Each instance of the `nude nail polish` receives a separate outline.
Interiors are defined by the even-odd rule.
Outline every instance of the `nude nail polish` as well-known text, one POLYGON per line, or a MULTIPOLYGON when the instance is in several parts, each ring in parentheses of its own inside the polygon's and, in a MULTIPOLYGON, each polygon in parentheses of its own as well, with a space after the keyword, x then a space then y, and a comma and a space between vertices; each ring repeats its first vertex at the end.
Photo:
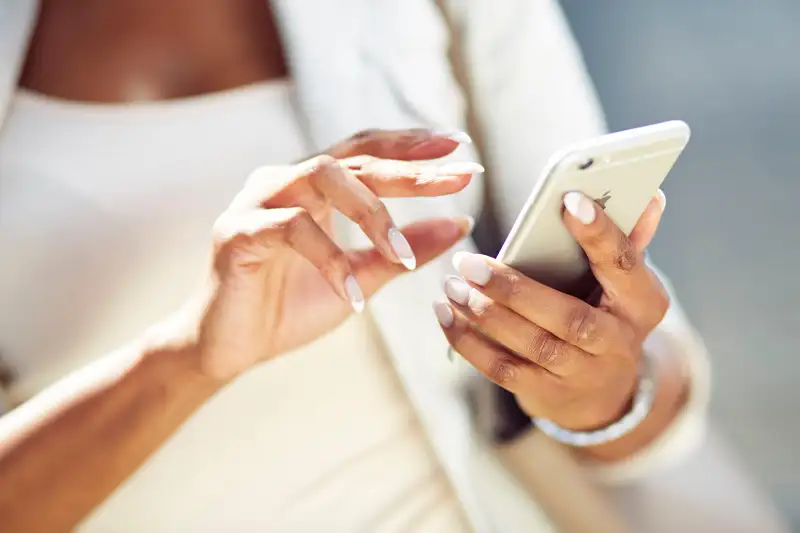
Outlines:
POLYGON ((443 327, 447 328, 453 325, 454 320, 454 316, 451 308, 446 302, 436 301, 433 305, 434 312, 438 321, 443 327))
POLYGON ((345 292, 351 305, 356 313, 361 313, 365 306, 365 300, 363 292, 354 276, 351 274, 345 279, 344 286, 345 292))
POLYGON ((657 199, 660 205, 662 213, 664 212, 666 204, 666 197, 664 193, 661 189, 658 189, 657 194, 657 199))
POLYGON ((448 298, 461 305, 467 305, 469 299, 469 295, 471 287, 465 282, 462 279, 455 276, 450 276, 445 280, 444 287, 444 291, 448 298))
POLYGON ((569 192, 564 197, 563 202, 567 211, 582 223, 586 225, 591 224, 595 219, 596 214, 594 205, 586 196, 578 192, 569 192))
POLYGON ((402 233, 396 228, 391 228, 388 232, 388 241, 393 251, 402 264, 409 270, 414 270, 416 267, 416 258, 410 245, 402 233))
POLYGON ((473 313, 479 314, 486 310, 490 303, 489 298, 477 290, 473 288, 470 291, 467 304, 470 309, 473 313))
POLYGON ((482 174, 485 172, 485 168, 478 163, 472 162, 454 162, 450 163, 446 163, 437 167, 437 175, 466 175, 470 174, 473 175, 482 174))
POLYGON ((465 229, 465 235, 471 235, 474 229, 475 225, 475 220, 472 216, 466 215, 458 218, 460 222, 463 222, 463 226, 465 229))
POLYGON ((433 136, 446 138, 452 140, 461 144, 469 145, 473 143, 472 139, 466 132, 458 130, 443 130, 431 132, 433 136))
POLYGON ((475 254, 464 252, 457 252, 453 258, 453 266, 465 279, 477 285, 484 286, 488 283, 492 275, 491 267, 487 264, 483 258, 475 254))

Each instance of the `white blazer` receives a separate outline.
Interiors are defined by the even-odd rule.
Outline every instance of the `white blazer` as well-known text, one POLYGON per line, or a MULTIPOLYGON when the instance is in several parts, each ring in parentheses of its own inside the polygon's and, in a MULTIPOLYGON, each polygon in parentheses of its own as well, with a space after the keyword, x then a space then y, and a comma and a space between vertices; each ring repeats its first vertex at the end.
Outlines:
MULTIPOLYGON (((605 124, 577 49, 555 0, 548 0, 320 0, 272 0, 311 143, 320 150, 365 128, 404 128, 408 127, 467 128, 476 140, 493 185, 492 194, 503 230, 508 231, 548 156, 565 143, 602 133, 605 124)), ((510 473, 498 464, 487 445, 477 438, 464 399, 461 376, 446 359, 447 344, 433 316, 426 315, 432 299, 441 292, 441 280, 451 271, 449 256, 390 284, 370 302, 371 310, 408 393, 476 532, 541 531, 541 511, 510 473)), ((689 405, 676 422, 655 445, 630 461, 598 472, 608 479, 628 479, 675 460, 700 440, 708 394, 708 377, 705 350, 673 297, 669 314, 648 341, 645 348, 688 360, 694 379, 689 405)), ((15 87, 39 6, 35 0, 1 0, 0 5, 0 125, 15 87)), ((399 224, 432 214, 455 215, 478 210, 483 198, 481 181, 457 196, 420 201, 396 200, 388 204, 399 224)), ((349 225, 342 230, 341 238, 352 245, 364 237, 349 225)), ((454 157, 476 158, 469 147, 461 149, 454 157)), ((456 249, 473 249, 468 240, 456 249)))

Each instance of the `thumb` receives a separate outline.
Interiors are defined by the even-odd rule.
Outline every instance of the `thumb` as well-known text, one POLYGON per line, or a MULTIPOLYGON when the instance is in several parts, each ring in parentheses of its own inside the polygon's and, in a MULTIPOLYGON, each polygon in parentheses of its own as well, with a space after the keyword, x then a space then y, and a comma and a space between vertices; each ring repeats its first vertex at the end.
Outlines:
MULTIPOLYGON (((424 265, 442 254, 457 242, 470 234, 474 223, 470 217, 456 217, 458 218, 431 219, 413 223, 400 230, 409 243, 416 257, 418 266, 424 265)), ((367 298, 375 292, 382 286, 397 276, 408 271, 404 267, 388 260, 375 248, 348 252, 348 258, 360 285, 367 298)))
POLYGON ((661 219, 664 209, 666 203, 666 199, 663 192, 659 189, 657 195, 653 197, 628 238, 637 251, 643 251, 651 242, 655 234, 661 219))

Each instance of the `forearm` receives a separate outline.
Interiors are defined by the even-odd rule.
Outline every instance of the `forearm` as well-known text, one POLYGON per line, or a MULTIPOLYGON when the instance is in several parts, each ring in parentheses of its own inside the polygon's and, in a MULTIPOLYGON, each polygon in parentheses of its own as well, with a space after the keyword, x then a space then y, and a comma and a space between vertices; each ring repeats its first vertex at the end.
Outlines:
POLYGON ((201 405, 217 391, 220 384, 204 376, 199 370, 194 352, 186 348, 142 349, 130 348, 108 356, 96 364, 63 380, 0 420, 0 519, 6 532, 69 531, 134 471, 201 405))

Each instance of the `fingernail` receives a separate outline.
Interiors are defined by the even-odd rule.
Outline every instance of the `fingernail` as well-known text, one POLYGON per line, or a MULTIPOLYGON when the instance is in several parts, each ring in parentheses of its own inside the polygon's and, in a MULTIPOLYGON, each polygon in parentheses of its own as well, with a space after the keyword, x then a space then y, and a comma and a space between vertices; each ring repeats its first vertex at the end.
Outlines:
POLYGON ((468 303, 471 287, 461 279, 455 276, 450 276, 445 280, 444 289, 445 293, 450 299, 459 304, 464 305, 468 303))
POLYGON ((491 280, 492 272, 491 267, 478 255, 466 252, 457 252, 454 256, 452 262, 455 269, 467 280, 478 285, 483 286, 491 280))
POLYGON ((595 219, 595 209, 593 204, 587 197, 580 193, 576 192, 569 192, 564 197, 563 203, 567 211, 582 223, 587 225, 592 223, 595 219))
POLYGON ((364 294, 355 278, 352 274, 347 276, 344 283, 345 291, 351 305, 356 313, 360 313, 364 310, 365 303, 364 294))
POLYGON ((444 164, 438 167, 437 170, 438 175, 472 175, 481 174, 485 172, 484 166, 474 162, 453 162, 444 164))
POLYGON ((416 258, 407 240, 404 236, 398 229, 393 227, 388 231, 388 241, 393 251, 402 264, 409 270, 414 270, 416 267, 416 258))
POLYGON ((658 189, 657 194, 657 199, 660 205, 662 213, 664 212, 666 204, 666 197, 664 193, 661 189, 658 189))
POLYGON ((475 313, 481 313, 485 310, 489 303, 489 298, 477 290, 473 288, 470 291, 467 306, 475 313))
POLYGON ((466 132, 458 130, 443 130, 439 131, 434 131, 430 134, 434 136, 446 138, 452 140, 461 144, 469 145, 473 143, 472 139, 466 132))
POLYGON ((455 219, 457 223, 461 226, 465 235, 470 235, 473 230, 475 225, 475 221, 473 217, 467 215, 465 216, 460 216, 455 219))
POLYGON ((452 326, 454 320, 454 316, 451 308, 446 302, 436 301, 433 305, 434 312, 438 321, 442 326, 446 328, 452 326))

